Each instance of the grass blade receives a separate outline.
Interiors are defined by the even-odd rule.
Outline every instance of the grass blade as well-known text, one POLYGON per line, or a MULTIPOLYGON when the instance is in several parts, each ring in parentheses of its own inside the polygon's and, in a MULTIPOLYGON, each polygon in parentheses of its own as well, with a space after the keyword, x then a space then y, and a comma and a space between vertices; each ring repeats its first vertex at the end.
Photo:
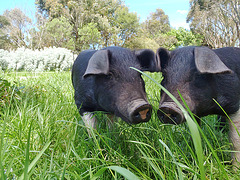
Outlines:
POLYGON ((179 177, 180 180, 183 180, 183 175, 181 170, 177 163, 177 162, 171 151, 167 145, 160 139, 159 140, 160 142, 165 148, 172 158, 174 162, 177 166, 179 177))
POLYGON ((107 167, 105 167, 101 168, 101 169, 96 172, 98 173, 96 173, 89 179, 94 180, 95 180, 101 176, 107 169, 107 167))
POLYGON ((132 179, 136 180, 140 180, 140 178, 127 169, 119 166, 107 166, 109 167, 104 167, 99 170, 98 171, 96 174, 95 173, 91 179, 92 180, 94 180, 100 177, 107 169, 111 169, 111 170, 115 171, 120 174, 127 179, 132 180, 132 179))
MULTIPOLYGON (((0 179, 6 179, 5 172, 4 174, 3 163, 2 165, 3 159, 2 160, 3 156, 3 149, 2 149, 4 145, 4 137, 6 126, 6 120, 4 120, 3 124, 3 128, 1 136, 0 147, 0 171, 1 171, 0 175, 0 179)), ((0 116, 1 118, 2 114, 0 111, 0 116)))
MULTIPOLYGON (((48 142, 39 153, 34 159, 28 167, 27 169, 27 173, 29 173, 31 169, 35 166, 37 162, 49 146, 51 143, 52 142, 48 142)), ((22 180, 24 177, 25 176, 25 172, 20 176, 19 180, 22 180)))
MULTIPOLYGON (((216 153, 211 144, 208 140, 206 136, 200 127, 198 125, 198 129, 202 136, 205 141, 210 149, 212 153, 220 168, 222 170, 221 177, 224 175, 226 179, 230 179, 229 178, 226 172, 225 172, 224 168, 219 159, 216 153)), ((193 119, 194 119, 196 123, 196 121, 195 118, 190 109, 184 100, 180 93, 179 92, 181 99, 182 99, 184 104, 192 118, 193 119)), ((215 100, 214 101, 220 106, 215 100)), ((222 110, 225 112, 223 109, 222 110)))
POLYGON ((92 180, 94 180, 100 177, 107 169, 111 169, 111 170, 115 171, 120 174, 124 177, 129 180, 140 180, 140 178, 127 169, 119 166, 107 166, 109 167, 104 167, 99 170, 98 171, 96 174, 95 173, 91 179, 92 180))
POLYGON ((165 178, 163 173, 161 169, 157 167, 156 166, 149 158, 138 146, 139 151, 141 152, 143 156, 154 170, 160 177, 160 178, 164 180, 165 178))
POLYGON ((24 170, 23 179, 25 180, 29 179, 27 178, 28 174, 29 160, 29 156, 30 142, 30 138, 31 134, 32 124, 33 121, 31 121, 28 133, 27 143, 26 152, 25 158, 26 156, 24 170))
MULTIPOLYGON (((150 165, 154 170, 160 177, 161 179, 165 179, 165 178, 164 174, 160 168, 155 165, 157 164, 154 164, 146 154, 147 153, 144 153, 142 149, 138 146, 137 145, 138 150, 142 153, 143 156, 150 165)), ((141 147, 149 147, 157 153, 157 150, 148 144, 142 142, 132 141, 128 141, 139 145, 141 145, 141 147)), ((146 149, 145 152, 147 151, 146 149)))
POLYGON ((119 166, 109 166, 108 168, 117 172, 123 176, 127 179, 132 180, 140 180, 140 178, 127 169, 124 168, 119 166))

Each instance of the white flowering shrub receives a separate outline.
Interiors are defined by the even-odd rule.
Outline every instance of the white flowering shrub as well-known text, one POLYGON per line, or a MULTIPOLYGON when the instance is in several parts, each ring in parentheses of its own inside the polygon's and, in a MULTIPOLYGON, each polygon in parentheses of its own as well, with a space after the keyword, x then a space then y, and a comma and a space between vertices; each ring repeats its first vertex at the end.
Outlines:
POLYGON ((10 52, 0 49, 0 69, 4 70, 9 69, 7 70, 26 71, 63 71, 71 69, 71 68, 76 57, 71 51, 64 48, 58 48, 52 47, 54 48, 46 48, 42 50, 33 50, 22 48, 18 48, 18 49, 14 51, 10 51, 10 52))
POLYGON ((0 49, 0 70, 4 70, 8 68, 8 58, 9 54, 8 51, 6 51, 2 49, 0 49))

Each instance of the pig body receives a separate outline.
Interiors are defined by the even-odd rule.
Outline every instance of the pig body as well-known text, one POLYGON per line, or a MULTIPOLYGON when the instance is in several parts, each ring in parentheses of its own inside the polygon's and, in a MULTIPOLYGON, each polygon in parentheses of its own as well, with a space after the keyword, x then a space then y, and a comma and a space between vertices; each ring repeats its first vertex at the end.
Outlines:
MULTIPOLYGON (((233 154, 234 163, 236 164, 236 160, 240 162, 240 138, 235 128, 235 126, 240 133, 240 113, 239 109, 240 97, 240 48, 229 47, 212 50, 205 47, 183 47, 169 53, 166 49, 160 48, 157 53, 157 58, 161 65, 161 70, 163 74, 164 78, 162 85, 180 101, 178 102, 182 102, 178 92, 179 91, 183 97, 192 112, 199 117, 201 117, 212 114, 225 115, 219 106, 220 105, 231 118, 232 122, 229 122, 230 132, 230 138, 233 144, 233 149, 237 152, 233 154), (219 105, 213 100, 215 99, 219 104, 219 105)), ((162 91, 162 95, 159 107, 158 114, 159 119, 164 123, 179 124, 185 121, 183 114, 174 102, 162 91)))
POLYGON ((95 127, 96 123, 96 120, 92 114, 96 111, 102 111, 119 117, 128 123, 135 124, 150 121, 152 107, 148 102, 146 97, 144 81, 143 80, 140 73, 130 68, 133 67, 145 71, 158 71, 154 52, 150 50, 131 51, 131 50, 119 47, 109 47, 101 50, 88 50, 81 52, 74 63, 72 70, 72 81, 75 92, 75 102, 79 111, 79 112, 87 126, 95 127))

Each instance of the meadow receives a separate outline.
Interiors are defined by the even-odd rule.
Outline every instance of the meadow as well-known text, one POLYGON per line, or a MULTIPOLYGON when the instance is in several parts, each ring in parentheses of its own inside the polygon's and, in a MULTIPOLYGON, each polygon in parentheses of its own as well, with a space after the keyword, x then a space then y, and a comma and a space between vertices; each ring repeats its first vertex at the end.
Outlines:
POLYGON ((107 126, 108 117, 100 111, 96 113, 99 123, 97 129, 91 131, 93 136, 89 137, 87 130, 82 121, 74 102, 70 72, 52 72, 38 73, 16 72, 5 73, 1 72, 0 77, 10 82, 15 88, 7 94, 8 98, 4 105, 0 106, 0 179, 135 179, 142 179, 146 180, 157 179, 240 179, 240 170, 233 170, 231 163, 231 145, 228 139, 228 132, 227 127, 220 130, 216 115, 202 118, 201 128, 195 123, 190 113, 188 122, 178 126, 162 124, 156 114, 160 97, 160 89, 159 84, 162 78, 160 73, 148 73, 156 82, 145 76, 146 89, 149 101, 154 106, 151 120, 147 123, 135 125, 129 125, 118 118, 111 130, 107 126))

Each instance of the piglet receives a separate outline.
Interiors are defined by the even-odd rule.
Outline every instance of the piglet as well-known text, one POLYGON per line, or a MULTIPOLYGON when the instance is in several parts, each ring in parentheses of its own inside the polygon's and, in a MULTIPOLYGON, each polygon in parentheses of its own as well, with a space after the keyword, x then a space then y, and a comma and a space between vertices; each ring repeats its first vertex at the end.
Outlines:
MULTIPOLYGON (((240 112, 239 108, 240 96, 240 48, 229 47, 212 50, 206 47, 183 47, 170 52, 163 48, 159 48, 157 52, 157 59, 159 62, 164 79, 161 84, 183 104, 178 92, 179 91, 192 112, 199 117, 206 116, 212 114, 225 115, 221 108, 218 106, 220 105, 230 117, 233 122, 229 121, 230 133, 230 140, 232 141, 234 153, 232 154, 233 162, 236 166, 238 160, 240 163, 240 139, 238 132, 240 133, 240 112), (215 99, 219 104, 219 105, 214 101, 215 99)), ((172 99, 162 92, 158 113, 158 117, 163 123, 178 124, 183 123, 185 119, 179 107, 174 103, 172 99)))
POLYGON ((86 126, 95 128, 97 120, 94 115, 94 111, 102 111, 115 116, 119 117, 126 122, 130 124, 136 124, 150 121, 151 115, 152 107, 148 102, 145 90, 145 85, 140 73, 129 67, 133 67, 142 71, 158 72, 160 68, 156 61, 155 54, 152 50, 144 49, 136 51, 120 47, 108 47, 100 50, 88 50, 81 52, 73 64, 72 73, 72 81, 75 92, 74 99, 80 114, 86 126))

